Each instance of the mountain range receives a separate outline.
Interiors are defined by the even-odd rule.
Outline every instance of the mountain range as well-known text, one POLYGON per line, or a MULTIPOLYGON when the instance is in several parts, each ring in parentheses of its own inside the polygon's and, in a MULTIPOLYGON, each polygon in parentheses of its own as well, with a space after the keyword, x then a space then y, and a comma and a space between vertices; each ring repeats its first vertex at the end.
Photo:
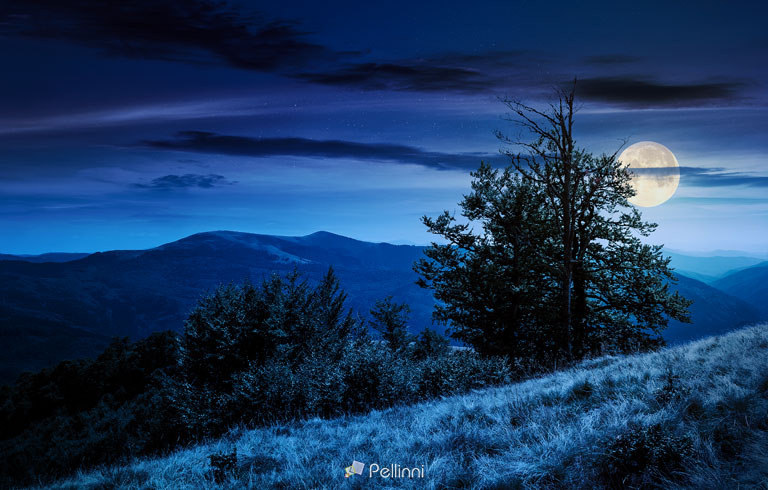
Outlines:
POLYGON ((91 255, 87 253, 45 253, 38 255, 22 255, 0 254, 0 261, 22 261, 39 263, 46 262, 67 262, 79 259, 91 255))
MULTIPOLYGON (((364 317, 376 300, 392 295, 395 301, 408 303, 411 308, 411 331, 416 332, 430 325, 434 301, 429 291, 416 287, 412 264, 422 253, 424 247, 365 242, 325 232, 298 237, 274 236, 225 231, 216 231, 196 234, 149 250, 120 250, 90 254, 48 254, 41 256, 1 256, 0 262, 0 382, 10 381, 21 372, 49 366, 60 360, 95 355, 115 336, 126 336, 137 339, 159 330, 182 330, 187 314, 200 298, 220 284, 229 282, 258 281, 272 273, 286 273, 296 269, 311 281, 317 281, 332 265, 349 297, 348 305, 364 317)), ((664 335, 668 342, 674 343, 724 332, 768 317, 765 305, 768 263, 750 266, 714 280, 711 285, 679 273, 676 287, 682 295, 695 301, 691 309, 693 324, 671 323, 664 335)), ((713 278, 722 273, 724 260, 718 259, 716 266, 692 271, 713 278)), ((737 257, 734 269, 746 263, 737 257)))
POLYGON ((762 263, 764 259, 756 257, 739 255, 722 255, 702 256, 690 255, 672 251, 664 251, 671 259, 671 264, 678 273, 710 284, 730 274, 762 263))
POLYGON ((762 319, 768 318, 768 260, 752 267, 740 270, 719 279, 713 283, 714 286, 723 291, 734 296, 741 298, 757 308, 762 319))

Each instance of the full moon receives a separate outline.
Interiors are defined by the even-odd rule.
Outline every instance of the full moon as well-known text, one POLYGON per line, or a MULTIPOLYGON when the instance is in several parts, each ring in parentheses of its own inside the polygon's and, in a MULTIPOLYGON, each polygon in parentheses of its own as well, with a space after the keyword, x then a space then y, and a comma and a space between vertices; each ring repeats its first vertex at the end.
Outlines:
POLYGON ((678 188, 680 177, 679 165, 673 153, 666 147, 658 143, 650 141, 643 141, 634 144, 625 149, 619 157, 619 161, 630 169, 634 173, 631 183, 637 193, 629 200, 633 205, 644 207, 651 207, 659 205, 670 199, 678 188))

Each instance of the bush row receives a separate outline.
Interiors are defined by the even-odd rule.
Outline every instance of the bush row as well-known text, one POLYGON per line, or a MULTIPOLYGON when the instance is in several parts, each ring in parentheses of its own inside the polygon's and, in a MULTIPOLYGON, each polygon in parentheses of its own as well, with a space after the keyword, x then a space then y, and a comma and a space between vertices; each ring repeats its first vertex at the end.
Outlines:
POLYGON ((261 284, 225 285, 202 300, 189 316, 182 336, 171 332, 158 333, 136 343, 118 338, 97 359, 63 362, 54 368, 21 376, 15 385, 0 390, 0 485, 21 484, 63 476, 75 470, 101 464, 114 464, 125 458, 167 451, 180 445, 224 433, 233 426, 260 425, 311 416, 333 416, 408 403, 510 381, 511 373, 505 360, 480 357, 472 351, 453 350, 442 336, 428 329, 415 339, 405 332, 405 308, 388 300, 379 302, 372 312, 373 324, 364 323, 345 308, 345 296, 331 270, 319 284, 311 285, 295 274, 285 277, 273 276, 261 284), (368 325, 382 332, 382 340, 369 337, 368 325))

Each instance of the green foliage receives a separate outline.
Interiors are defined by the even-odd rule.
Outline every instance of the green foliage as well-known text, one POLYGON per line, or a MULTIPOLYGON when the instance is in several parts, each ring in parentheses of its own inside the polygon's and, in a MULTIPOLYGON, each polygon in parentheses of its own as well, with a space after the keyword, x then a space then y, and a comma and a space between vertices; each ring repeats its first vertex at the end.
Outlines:
POLYGON ((252 363, 260 365, 277 356, 286 359, 298 359, 314 350, 322 350, 332 356, 339 354, 354 324, 351 314, 344 311, 345 294, 341 292, 338 280, 331 269, 314 289, 295 272, 284 278, 274 274, 259 287, 247 283, 240 286, 232 284, 218 288, 211 296, 203 299, 187 320, 184 336, 184 363, 191 382, 197 385, 210 384, 212 389, 221 389, 227 386, 233 374, 243 371, 252 363))
MULTIPOLYGON (((510 369, 503 359, 484 359, 471 352, 444 350, 442 354, 418 358, 403 351, 394 351, 376 342, 366 340, 353 342, 338 363, 330 363, 319 353, 309 356, 292 369, 278 361, 241 373, 234 385, 228 404, 223 412, 238 419, 266 423, 284 420, 293 416, 308 416, 312 415, 331 416, 420 401, 437 396, 464 392, 473 388, 503 384, 511 379, 510 369)), ((205 416, 210 420, 214 415, 209 413, 205 416)))
MULTIPOLYGON (((661 404, 668 404, 672 402, 687 399, 690 393, 688 389, 681 383, 680 377, 668 369, 664 376, 664 385, 653 394, 657 402, 661 404)), ((694 413, 697 408, 693 408, 694 413)))
POLYGON ((640 240, 651 235, 657 225, 643 221, 639 211, 627 202, 633 194, 630 171, 619 162, 616 154, 596 156, 576 146, 573 136, 574 92, 561 92, 558 101, 545 112, 514 101, 506 101, 515 122, 532 136, 529 140, 510 140, 498 132, 501 141, 523 151, 505 151, 512 164, 498 171, 483 163, 473 175, 472 190, 460 203, 462 220, 446 212, 436 218, 422 218, 429 231, 443 238, 443 244, 433 243, 413 268, 420 274, 419 285, 432 289, 438 302, 433 319, 449 325, 454 336, 485 354, 503 354, 526 363, 534 359, 539 365, 574 360, 606 352, 628 352, 661 346, 660 334, 671 318, 687 322, 690 302, 669 290, 669 282, 675 280, 660 246, 647 245, 640 240))
POLYGON ((551 340, 538 329, 538 322, 548 315, 547 298, 540 293, 545 291, 541 273, 537 273, 536 227, 544 221, 542 196, 523 184, 520 178, 509 169, 500 172, 482 163, 480 169, 473 173, 472 192, 460 203, 465 217, 482 225, 483 233, 477 235, 469 223, 456 223, 455 218, 446 212, 435 219, 423 217, 430 232, 440 235, 449 242, 443 245, 434 243, 425 252, 426 257, 414 265, 421 277, 419 285, 433 288, 438 303, 434 315, 435 320, 451 325, 453 337, 472 345, 482 354, 504 354, 514 358, 529 358, 552 349, 551 340))
MULTIPOLYGON (((78 468, 120 461, 124 458, 160 452, 188 442, 221 435, 234 426, 266 424, 311 416, 327 417, 417 401, 510 381, 510 370, 503 360, 482 358, 471 352, 453 351, 439 334, 427 331, 412 347, 405 329, 408 306, 391 303, 391 297, 379 302, 372 313, 388 344, 369 339, 363 326, 345 308, 346 297, 331 269, 315 286, 295 274, 268 277, 262 284, 224 285, 200 301, 189 317, 182 337, 170 332, 156 334, 133 344, 124 339, 115 340, 96 360, 66 361, 52 369, 22 376, 15 386, 2 388, 0 403, 0 486, 62 476, 78 468)), ((212 476, 218 482, 231 475, 232 457, 222 454, 211 458, 212 476)))
POLYGON ((218 453, 209 455, 209 457, 211 472, 214 482, 221 484, 228 478, 232 476, 237 468, 238 459, 236 447, 231 453, 218 453))
POLYGON ((426 327, 420 334, 417 339, 414 346, 414 355, 417 359, 421 359, 433 357, 439 357, 445 355, 449 348, 449 341, 445 337, 434 330, 426 327))
POLYGON ((675 471, 683 470, 686 459, 693 455, 693 444, 691 438, 685 435, 679 436, 674 434, 671 427, 658 424, 650 426, 633 426, 617 436, 608 444, 604 458, 600 462, 601 477, 612 488, 621 488, 656 487, 660 478, 672 478, 675 471))
POLYGON ((167 379, 179 373, 180 347, 177 336, 171 332, 161 332, 135 343, 130 343, 125 339, 116 339, 96 360, 64 361, 53 369, 22 375, 14 386, 3 389, 0 411, 0 451, 4 456, 0 464, 0 474, 8 481, 24 481, 42 475, 62 475, 81 465, 87 466, 115 461, 125 456, 161 450, 179 442, 180 435, 172 420, 174 409, 171 405, 166 386, 167 379))
POLYGON ((397 304, 392 302, 392 295, 382 300, 377 301, 374 308, 370 312, 373 319, 370 323, 371 327, 379 332, 383 340, 387 342, 389 348, 395 351, 399 351, 404 349, 410 344, 412 337, 407 331, 408 316, 410 309, 407 304, 397 304))

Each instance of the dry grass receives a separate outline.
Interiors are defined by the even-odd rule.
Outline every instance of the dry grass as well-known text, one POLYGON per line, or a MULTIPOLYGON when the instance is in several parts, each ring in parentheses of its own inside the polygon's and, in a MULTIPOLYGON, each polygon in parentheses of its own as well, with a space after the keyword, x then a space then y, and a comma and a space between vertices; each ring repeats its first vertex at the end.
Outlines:
POLYGON ((430 488, 592 488, 602 486, 654 486, 696 488, 768 488, 768 354, 768 326, 763 325, 650 354, 596 359, 571 369, 529 381, 415 405, 328 420, 317 419, 252 430, 236 430, 219 440, 181 450, 161 458, 136 460, 127 465, 95 470, 56 484, 52 488, 243 488, 356 488, 384 486, 430 488), (363 475, 345 479, 343 468, 354 460, 383 465, 394 463, 407 467, 425 465, 425 479, 368 479, 368 465, 363 475), (237 449, 238 468, 223 485, 213 483, 208 456, 237 449))

